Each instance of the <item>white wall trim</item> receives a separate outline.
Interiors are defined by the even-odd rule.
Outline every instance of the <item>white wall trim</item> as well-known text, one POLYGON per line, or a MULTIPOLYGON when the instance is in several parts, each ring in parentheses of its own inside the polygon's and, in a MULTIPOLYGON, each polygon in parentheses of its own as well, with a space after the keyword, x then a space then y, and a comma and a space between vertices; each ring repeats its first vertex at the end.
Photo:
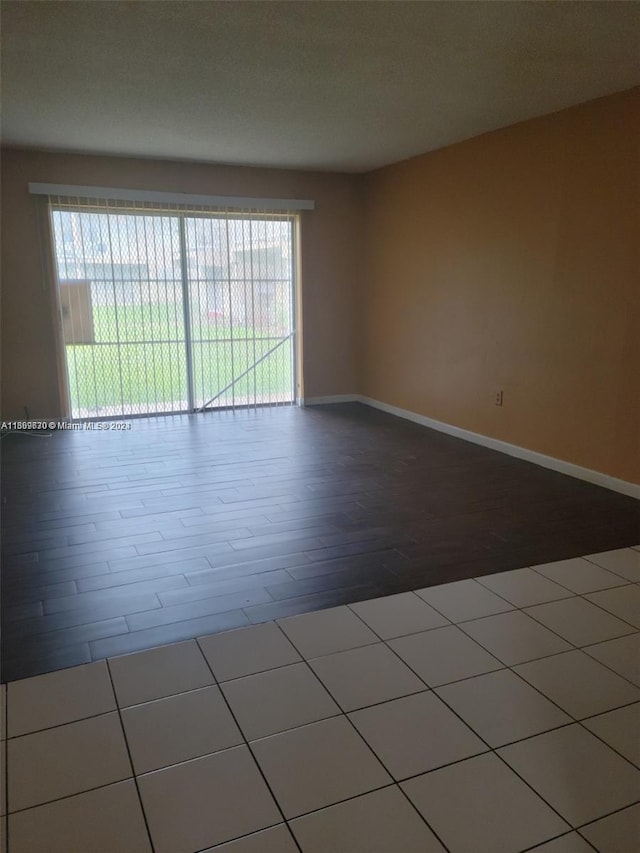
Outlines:
POLYGON ((480 445, 558 472, 611 490, 640 500, 640 484, 633 483, 525 448, 442 422, 414 412, 361 395, 352 394, 310 398, 304 399, 304 405, 315 405, 356 401, 390 414, 469 442, 480 445))
POLYGON ((308 406, 355 402, 363 402, 366 400, 357 394, 343 394, 339 395, 314 397, 309 397, 301 398, 301 405, 308 406))
POLYGON ((315 208, 315 202, 310 200, 204 195, 130 189, 110 187, 79 186, 32 182, 28 184, 30 194, 50 196, 57 196, 81 199, 120 200, 139 202, 149 202, 222 208, 247 209, 257 209, 262 211, 280 210, 284 211, 303 210, 311 210, 315 208))
POLYGON ((363 403, 372 407, 450 435, 506 454, 538 465, 609 489, 640 500, 640 485, 633 483, 525 448, 467 430, 361 395, 358 399, 363 403))

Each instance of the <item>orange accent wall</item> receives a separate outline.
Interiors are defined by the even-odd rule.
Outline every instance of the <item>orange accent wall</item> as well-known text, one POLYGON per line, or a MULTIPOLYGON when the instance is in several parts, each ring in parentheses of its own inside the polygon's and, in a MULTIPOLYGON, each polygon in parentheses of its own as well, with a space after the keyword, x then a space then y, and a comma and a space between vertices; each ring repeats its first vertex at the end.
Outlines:
POLYGON ((24 405, 32 418, 54 418, 60 415, 56 351, 49 293, 43 285, 35 201, 28 193, 28 182, 105 186, 198 194, 286 198, 310 198, 316 201, 316 210, 302 213, 300 257, 303 294, 303 349, 304 395, 308 397, 352 393, 359 383, 359 342, 352 332, 358 326, 360 308, 356 302, 361 248, 361 177, 352 175, 219 166, 193 163, 50 153, 6 148, 2 154, 2 420, 24 419, 24 405))
POLYGON ((365 274, 362 284, 362 392, 369 397, 632 482, 640 483, 640 88, 513 126, 376 171, 366 176, 365 274), (503 407, 493 404, 496 390, 504 389, 503 407))

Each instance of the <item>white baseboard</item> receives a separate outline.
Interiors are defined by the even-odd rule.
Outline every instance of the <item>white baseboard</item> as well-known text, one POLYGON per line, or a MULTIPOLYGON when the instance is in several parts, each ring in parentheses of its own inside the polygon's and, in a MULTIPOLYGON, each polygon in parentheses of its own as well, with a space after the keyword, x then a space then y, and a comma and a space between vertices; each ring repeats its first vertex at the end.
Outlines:
POLYGON ((606 474, 515 445, 439 421, 417 413, 358 394, 346 394, 324 397, 304 398, 303 405, 316 405, 336 403, 359 402, 393 415, 464 440, 489 448, 540 466, 611 490, 640 500, 640 485, 619 479, 606 474))
POLYGON ((506 454, 538 465, 609 489, 640 500, 640 485, 633 483, 525 448, 467 430, 364 396, 358 396, 359 401, 372 407, 450 435, 506 454))
POLYGON ((301 398, 301 405, 308 406, 355 402, 362 402, 365 400, 360 395, 354 394, 343 394, 341 395, 315 397, 309 397, 301 398))

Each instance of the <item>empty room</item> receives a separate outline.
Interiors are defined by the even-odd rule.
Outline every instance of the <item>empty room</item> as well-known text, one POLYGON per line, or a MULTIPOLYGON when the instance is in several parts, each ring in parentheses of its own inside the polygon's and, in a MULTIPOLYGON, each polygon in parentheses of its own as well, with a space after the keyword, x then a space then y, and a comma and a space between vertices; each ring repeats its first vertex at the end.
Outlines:
POLYGON ((0 853, 635 853, 640 847, 640 6, 639 2, 431 2, 2 0, 2 215, 0 853))

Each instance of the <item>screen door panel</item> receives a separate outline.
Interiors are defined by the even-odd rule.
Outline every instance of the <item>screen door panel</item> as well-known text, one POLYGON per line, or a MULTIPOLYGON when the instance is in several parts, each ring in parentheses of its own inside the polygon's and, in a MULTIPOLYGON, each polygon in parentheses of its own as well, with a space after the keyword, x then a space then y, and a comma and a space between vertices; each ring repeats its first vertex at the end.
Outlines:
POLYGON ((290 403, 295 400, 294 353, 294 301, 292 220, 227 215, 215 218, 185 218, 192 337, 194 394, 196 409, 290 403))
POLYGON ((64 341, 73 418, 108 417, 182 411, 188 408, 185 355, 185 338, 179 251, 180 247, 178 221, 175 217, 59 209, 52 209, 52 218, 64 341))
POLYGON ((70 203, 51 205, 51 213, 62 330, 67 366, 71 413, 74 419, 143 415, 201 410, 207 408, 284 404, 295 401, 295 319, 293 263, 293 217, 245 214, 165 212, 87 208, 70 203))

